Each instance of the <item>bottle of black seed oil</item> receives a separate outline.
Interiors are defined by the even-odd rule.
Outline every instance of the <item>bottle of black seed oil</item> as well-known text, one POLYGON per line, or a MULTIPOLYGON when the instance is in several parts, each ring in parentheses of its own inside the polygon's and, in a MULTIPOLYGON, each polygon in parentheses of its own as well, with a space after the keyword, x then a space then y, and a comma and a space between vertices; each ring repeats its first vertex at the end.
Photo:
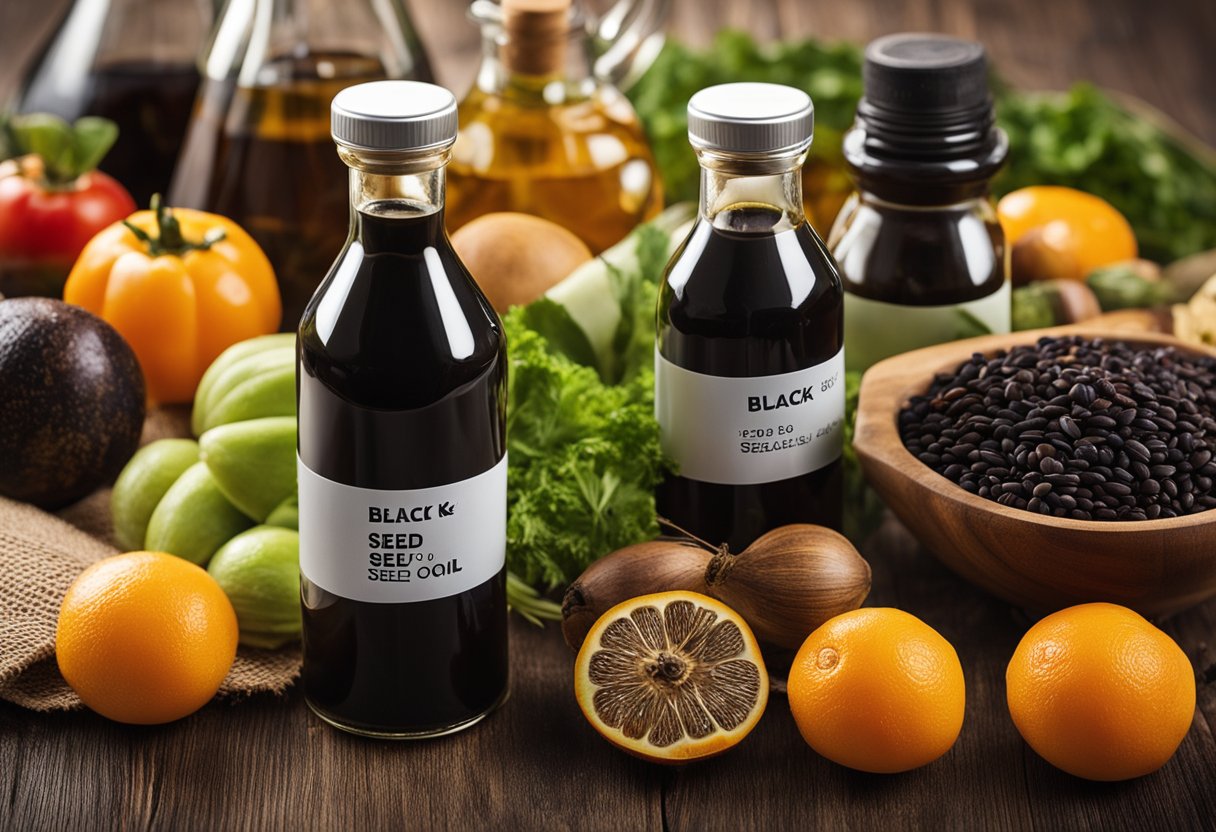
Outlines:
POLYGON ((835 263, 803 215, 800 172, 812 139, 813 104, 804 92, 772 84, 736 83, 704 89, 689 101, 689 135, 702 168, 700 217, 667 268, 659 297, 656 366, 656 411, 664 449, 677 464, 680 472, 661 485, 656 496, 660 514, 705 539, 740 551, 768 529, 791 522, 812 522, 839 528, 841 521, 841 454, 844 405, 842 287, 835 263))
POLYGON ((456 99, 443 88, 419 82, 385 81, 351 86, 334 97, 331 132, 350 171, 352 229, 346 245, 304 313, 298 340, 300 562, 303 612, 303 684, 307 702, 323 719, 342 729, 371 736, 420 737, 447 733, 474 724, 505 699, 508 679, 505 584, 506 460, 505 442, 506 354, 501 322, 454 253, 444 229, 444 169, 457 127, 456 99))
POLYGON ((849 369, 863 371, 881 359, 929 345, 985 333, 1008 333, 1011 325, 1010 288, 1004 238, 989 196, 989 182, 1006 158, 1007 138, 995 124, 984 48, 978 43, 935 34, 897 34, 878 39, 867 46, 864 70, 865 93, 842 148, 857 190, 842 209, 829 236, 829 246, 840 267, 846 293, 845 338, 849 369))

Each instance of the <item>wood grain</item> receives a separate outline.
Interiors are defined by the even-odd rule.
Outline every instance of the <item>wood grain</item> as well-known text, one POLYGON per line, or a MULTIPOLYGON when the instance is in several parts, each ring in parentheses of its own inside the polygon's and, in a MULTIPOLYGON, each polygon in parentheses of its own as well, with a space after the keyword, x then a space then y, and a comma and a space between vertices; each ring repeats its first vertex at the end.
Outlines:
POLYGON ((662 780, 646 764, 617 752, 591 732, 569 692, 574 658, 555 627, 545 632, 516 621, 512 629, 512 691, 509 703, 475 730, 431 742, 380 742, 345 735, 325 725, 305 707, 297 690, 283 699, 263 696, 238 704, 213 704, 183 722, 152 728, 120 727, 90 713, 34 714, 5 704, 0 710, 0 826, 22 830, 106 827, 184 829, 324 828, 328 829, 443 828, 660 828, 662 780))
POLYGON ((862 381, 854 444, 868 482, 919 540, 957 573, 1010 602, 1046 612, 1084 602, 1101 600, 1127 605, 1146 615, 1168 615, 1216 596, 1216 512, 1140 522, 1113 523, 1046 516, 1000 504, 969 493, 928 469, 905 448, 898 429, 898 414, 910 397, 925 393, 936 374, 953 372, 976 352, 988 355, 1016 346, 1031 345, 1044 335, 1073 335, 1173 347, 1184 353, 1213 355, 1212 351, 1188 345, 1168 334, 1143 332, 1127 335, 1087 324, 988 336, 936 345, 887 359, 869 369, 862 381))
MULTIPOLYGON (((861 547, 874 572, 870 605, 898 606, 924 618, 956 645, 967 676, 967 714, 960 741, 943 759, 919 771, 897 776, 862 775, 833 765, 815 755, 798 737, 783 696, 774 695, 756 732, 723 758, 676 770, 654 768, 621 754, 595 736, 575 706, 569 684, 573 659, 554 626, 542 632, 515 621, 512 628, 513 695, 503 710, 471 732, 425 744, 389 744, 346 737, 312 717, 296 692, 281 700, 266 696, 236 705, 216 704, 175 725, 143 729, 116 726, 89 713, 37 714, 0 704, 0 828, 23 830, 95 829, 499 828, 510 829, 979 829, 1212 829, 1216 815, 1216 601, 1178 615, 1163 625, 1191 657, 1200 685, 1194 727, 1171 762, 1155 775, 1124 784, 1091 784, 1071 778, 1040 760, 1019 738, 1004 708, 1004 666, 1029 622, 1021 613, 959 579, 926 553, 891 519, 861 547)), ((705 44, 722 25, 740 26, 764 37, 814 36, 862 41, 893 30, 936 29, 981 38, 1004 78, 1026 88, 1062 88, 1081 78, 1143 97, 1210 142, 1216 144, 1216 109, 1211 106, 1211 81, 1216 75, 1216 4, 1205 0, 1020 0, 872 0, 844 3, 827 0, 675 0, 671 27, 682 39, 705 44)), ((479 41, 457 0, 408 2, 443 82, 460 91, 472 81, 479 41)), ((0 101, 9 94, 21 69, 65 6, 65 0, 0 0, 0 101)))

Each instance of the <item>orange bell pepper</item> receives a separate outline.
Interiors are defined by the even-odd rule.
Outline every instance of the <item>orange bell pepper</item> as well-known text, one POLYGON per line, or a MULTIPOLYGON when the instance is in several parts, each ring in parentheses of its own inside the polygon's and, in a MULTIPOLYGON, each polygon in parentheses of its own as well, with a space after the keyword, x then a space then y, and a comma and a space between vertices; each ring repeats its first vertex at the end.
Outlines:
POLYGON ((141 364, 151 402, 162 403, 190 402, 204 370, 228 345, 277 330, 281 320, 281 300, 271 264, 256 242, 238 225, 221 216, 188 209, 169 210, 154 197, 151 210, 140 211, 100 232, 85 246, 66 282, 63 300, 82 307, 106 320, 127 340, 141 364))

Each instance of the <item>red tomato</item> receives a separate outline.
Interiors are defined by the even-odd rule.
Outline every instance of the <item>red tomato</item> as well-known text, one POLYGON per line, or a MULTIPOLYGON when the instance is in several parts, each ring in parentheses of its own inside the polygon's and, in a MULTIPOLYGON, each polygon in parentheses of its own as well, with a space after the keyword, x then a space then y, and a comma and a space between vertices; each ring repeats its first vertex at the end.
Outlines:
POLYGON ((87 243, 96 233, 131 214, 136 208, 133 198, 121 184, 104 173, 96 171, 85 174, 63 190, 46 190, 35 180, 19 175, 0 178, 0 260, 64 263, 70 266, 87 243))

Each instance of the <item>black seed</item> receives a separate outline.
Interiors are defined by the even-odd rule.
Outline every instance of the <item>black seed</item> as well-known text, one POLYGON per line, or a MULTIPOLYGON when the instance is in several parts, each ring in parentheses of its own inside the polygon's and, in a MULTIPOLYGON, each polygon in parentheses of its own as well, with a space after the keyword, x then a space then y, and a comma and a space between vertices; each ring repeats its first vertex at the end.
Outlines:
POLYGON ((1006 461, 1003 455, 993 450, 985 450, 980 450, 980 459, 990 465, 1003 465, 1006 461))
POLYGON ((1059 420, 1059 426, 1062 431, 1074 439, 1078 439, 1082 436, 1080 429, 1072 418, 1067 416, 1061 416, 1059 420))
POLYGON ((903 444, 918 458, 971 493, 1017 508, 1054 516, 1111 520, 1137 520, 1179 516, 1216 507, 1216 359, 1191 357, 1167 347, 1135 348, 1122 343, 1073 337, 1043 338, 1033 345, 1020 346, 990 358, 975 354, 954 372, 937 374, 925 396, 914 397, 897 417, 903 444))
POLYGON ((1065 471, 1063 464, 1057 460, 1049 457, 1050 458, 1041 458, 1039 466, 1041 472, 1046 475, 1055 474, 1061 474, 1065 471))
POLYGON ((1125 441, 1124 448, 1130 454, 1143 462, 1148 462, 1150 455, 1148 448, 1140 442, 1134 439, 1129 439, 1125 441))

